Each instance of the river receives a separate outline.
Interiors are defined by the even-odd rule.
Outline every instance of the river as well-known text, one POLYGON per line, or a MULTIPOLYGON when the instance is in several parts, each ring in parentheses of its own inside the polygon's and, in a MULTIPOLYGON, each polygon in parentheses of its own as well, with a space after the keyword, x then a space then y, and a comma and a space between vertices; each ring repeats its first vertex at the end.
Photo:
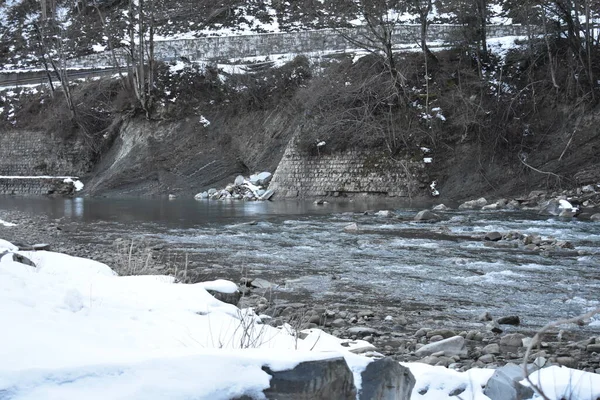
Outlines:
MULTIPOLYGON (((258 202, 254 203, 153 199, 93 199, 83 198, 61 199, 4 197, 0 201, 0 210, 14 210, 43 214, 74 226, 75 235, 80 242, 111 241, 117 238, 139 238, 144 236, 159 240, 174 251, 187 254, 194 267, 212 278, 221 277, 236 280, 243 276, 261 277, 279 285, 271 294, 273 302, 295 301, 358 309, 378 308, 391 315, 403 315, 411 328, 418 328, 423 321, 434 320, 450 327, 481 329, 477 316, 486 311, 494 316, 519 315, 522 321, 521 330, 535 330, 552 320, 580 315, 600 305, 600 224, 573 220, 566 221, 532 212, 497 211, 445 212, 441 222, 426 224, 413 222, 412 217, 421 209, 395 203, 350 201, 321 205, 306 201, 258 202), (527 250, 516 242, 503 241, 491 248, 482 238, 488 231, 508 232, 513 231, 570 241, 576 249, 545 253, 527 250), (365 215, 364 210, 392 209, 399 217, 391 218, 365 215), (344 227, 353 222, 358 224, 359 232, 345 232, 344 227)), ((593 321, 591 325, 576 329, 583 333, 600 330, 600 321, 593 321)))

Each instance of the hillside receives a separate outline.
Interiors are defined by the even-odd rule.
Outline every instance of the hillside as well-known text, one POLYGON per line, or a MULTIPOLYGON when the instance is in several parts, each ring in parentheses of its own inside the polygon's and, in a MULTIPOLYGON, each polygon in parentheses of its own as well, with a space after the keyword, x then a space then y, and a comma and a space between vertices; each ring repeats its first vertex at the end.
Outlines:
POLYGON ((598 118, 597 49, 587 24, 598 11, 592 8, 574 20, 570 16, 581 11, 577 3, 565 12, 555 10, 557 2, 529 5, 485 1, 475 9, 466 9, 461 1, 432 1, 409 6, 401 2, 338 1, 325 4, 277 2, 200 2, 191 14, 192 5, 183 1, 164 3, 115 2, 74 6, 60 2, 45 6, 17 1, 2 4, 2 49, 0 57, 5 69, 40 68, 53 78, 53 85, 4 88, 0 101, 0 122, 4 130, 34 130, 84 145, 86 192, 92 195, 156 195, 168 193, 191 193, 228 182, 233 176, 263 170, 274 171, 291 139, 307 157, 361 148, 389 159, 424 160, 428 177, 422 178, 423 194, 434 180, 442 196, 457 199, 492 193, 498 196, 520 193, 539 188, 552 190, 600 182, 596 122, 598 118), (276 63, 267 57, 206 63, 194 60, 162 61, 152 57, 155 40, 190 37, 320 28, 333 27, 355 51, 307 57, 291 54, 276 63), (69 82, 67 61, 74 57, 119 47, 131 58, 111 77, 69 82), (407 52, 394 45, 392 33, 406 23, 415 23, 423 29, 415 50, 407 52), (529 36, 492 39, 485 34, 492 22, 523 22, 529 36), (456 34, 433 47, 426 36, 431 23, 458 22, 456 34), (365 25, 363 37, 347 36, 342 29, 359 24, 365 25))

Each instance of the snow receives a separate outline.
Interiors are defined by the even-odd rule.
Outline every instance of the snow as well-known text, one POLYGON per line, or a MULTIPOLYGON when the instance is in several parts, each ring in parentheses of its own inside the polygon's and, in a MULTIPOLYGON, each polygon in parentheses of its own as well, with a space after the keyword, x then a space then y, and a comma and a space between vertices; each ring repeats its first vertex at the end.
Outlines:
POLYGON ((560 199, 559 202, 559 208, 565 210, 572 210, 576 209, 569 201, 562 199, 560 199))
POLYGON ((6 227, 11 227, 16 226, 16 224, 5 221, 1 219, 0 220, 0 225, 2 225, 6 227))
POLYGON ((206 290, 210 290, 222 293, 235 293, 238 289, 237 285, 230 281, 219 279, 220 280, 210 281, 198 283, 198 285, 202 287, 206 290))
POLYGON ((416 400, 437 400, 457 398, 457 396, 450 396, 450 394, 457 389, 464 389, 459 398, 474 400, 489 400, 489 398, 483 394, 482 388, 494 373, 494 369, 472 369, 462 373, 439 366, 431 366, 419 363, 400 363, 409 368, 415 377, 417 382, 413 389, 411 399, 416 400))
POLYGON ((0 239, 0 252, 9 251, 18 251, 18 247, 7 241, 2 239, 0 239))
POLYGON ((93 46, 92 44, 92 50, 97 53, 105 51, 107 46, 102 45, 98 44, 94 44, 93 46))
POLYGON ((65 183, 72 183, 75 189, 75 191, 80 191, 83 189, 84 185, 81 181, 77 180, 74 181, 72 178, 66 178, 62 181, 65 183))
MULTIPOLYGON (((106 265, 95 261, 47 251, 32 252, 18 252, 33 261, 37 268, 14 262, 10 254, 0 259, 0 307, 3 316, 0 343, 11 343, 11 346, 0 346, 0 393, 9 399, 70 399, 93 398, 126 399, 228 398, 259 392, 268 386, 268 375, 261 370, 261 365, 269 365, 274 369, 291 369, 300 361, 345 356, 358 374, 370 360, 350 353, 336 338, 314 332, 311 340, 305 341, 292 335, 286 330, 264 325, 254 313, 216 300, 205 289, 232 292, 236 284, 222 280, 187 285, 174 283, 173 278, 164 276, 118 276, 106 265)), ((2 239, 0 248, 15 252, 17 247, 2 239)))
POLYGON ((490 50, 495 54, 503 58, 504 58, 510 49, 518 48, 518 41, 524 42, 529 39, 525 36, 504 36, 506 37, 488 38, 487 40, 487 44, 490 50))
MULTIPOLYGON (((533 384, 541 388, 545 395, 551 399, 558 399, 581 400, 597 399, 600 395, 600 375, 578 370, 569 369, 565 367, 553 366, 539 370, 529 376, 533 384)), ((536 395, 533 399, 542 399, 542 396, 536 395)), ((527 381, 523 379, 522 384, 529 386, 527 381)))
POLYGON ((63 180, 70 179, 77 179, 77 177, 63 176, 47 176, 43 175, 45 176, 0 176, 0 179, 65 179, 63 180))
MULTIPOLYGON (((238 289, 234 283, 223 280, 193 284, 181 284, 166 276, 119 276, 107 265, 91 260, 48 251, 20 251, 9 242, 0 239, 0 252, 9 251, 0 260, 0 308, 2 315, 0 342, 10 346, 0 346, 0 398, 8 400, 43 399, 71 400, 78 399, 228 399, 244 395, 260 398, 262 391, 269 386, 269 375, 261 369, 268 365, 274 371, 290 369, 303 361, 344 357, 354 375, 355 382, 360 388, 362 371, 373 360, 358 354, 375 348, 370 343, 360 340, 339 339, 318 329, 305 330, 300 337, 288 324, 278 329, 261 323, 261 318, 249 309, 242 310, 216 300, 206 289, 230 293, 238 289), (15 262, 9 252, 17 252, 33 261, 36 267, 15 262)), ((411 399, 451 400, 457 389, 462 390, 461 398, 488 400, 482 389, 494 371, 490 369, 472 369, 466 372, 458 372, 447 368, 417 363, 405 363, 417 380, 411 399)), ((565 393, 574 394, 573 400, 600 397, 599 375, 558 367, 550 367, 530 375, 535 384, 541 384, 550 399, 557 400, 565 393)))
POLYGON ((211 123, 207 118, 202 115, 201 114, 199 122, 205 127, 208 127, 211 123))

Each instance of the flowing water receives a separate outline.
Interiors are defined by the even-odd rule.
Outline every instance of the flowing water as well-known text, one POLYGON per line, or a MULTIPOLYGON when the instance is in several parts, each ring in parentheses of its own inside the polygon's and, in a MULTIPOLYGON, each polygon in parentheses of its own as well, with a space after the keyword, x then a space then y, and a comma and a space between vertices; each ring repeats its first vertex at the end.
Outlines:
MULTIPOLYGON (((414 223, 411 219, 419 209, 381 203, 349 202, 319 206, 308 202, 271 202, 257 203, 143 199, 127 200, 89 199, 28 199, 2 198, 0 208, 41 213, 75 223, 80 240, 93 242, 99 238, 150 236, 168 243, 168 247, 185 252, 198 268, 211 272, 212 276, 236 279, 244 275, 264 278, 281 286, 274 293, 275 301, 289 300, 362 309, 378 307, 393 315, 403 314, 414 326, 427 319, 434 319, 447 326, 467 328, 481 326, 476 317, 487 310, 494 316, 520 315, 524 328, 536 329, 550 321, 582 314, 600 305, 600 224, 591 222, 565 221, 531 212, 442 212, 443 221, 431 224, 414 223), (497 247, 489 247, 482 238, 488 231, 515 231, 570 241, 576 248, 543 254, 527 250, 513 242, 497 247), (400 218, 388 218, 363 214, 368 209, 393 209, 400 218), (358 224, 359 232, 345 232, 344 227, 353 222, 358 224)), ((600 330, 600 321, 593 321, 591 325, 579 329, 583 332, 600 330)))

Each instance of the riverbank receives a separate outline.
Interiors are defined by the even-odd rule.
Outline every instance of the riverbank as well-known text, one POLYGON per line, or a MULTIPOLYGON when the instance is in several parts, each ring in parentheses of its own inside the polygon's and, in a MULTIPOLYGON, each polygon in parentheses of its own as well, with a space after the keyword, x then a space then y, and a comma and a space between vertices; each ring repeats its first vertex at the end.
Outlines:
MULTIPOLYGON (((501 211, 437 212, 443 217, 436 224, 416 225, 411 220, 415 212, 399 213, 384 210, 380 212, 335 214, 324 223, 339 226, 344 251, 353 252, 355 247, 370 257, 363 261, 366 267, 379 269, 378 253, 405 246, 417 257, 420 246, 428 246, 439 258, 448 245, 467 248, 475 246, 481 260, 470 260, 468 255, 443 261, 457 276, 440 277, 440 289, 449 290, 448 304, 427 300, 428 295, 443 299, 426 288, 435 282, 426 277, 428 266, 417 264, 423 271, 423 278, 399 275, 390 280, 402 286, 406 280, 418 279, 419 291, 398 296, 374 273, 372 285, 361 287, 360 276, 343 268, 352 258, 338 257, 337 266, 319 256, 323 265, 314 264, 310 243, 298 236, 296 246, 283 242, 279 246, 296 270, 277 270, 272 263, 280 263, 276 243, 269 244, 273 256, 255 258, 262 250, 259 240, 270 242, 270 232, 282 238, 291 234, 281 228, 293 226, 296 232, 323 230, 322 223, 305 225, 301 219, 291 218, 280 223, 268 218, 234 224, 228 223, 180 233, 176 230, 157 235, 142 224, 119 225, 107 221, 90 224, 72 218, 50 219, 46 216, 17 212, 3 212, 0 219, 17 224, 9 227, 0 226, 0 233, 3 238, 24 247, 36 243, 47 243, 52 250, 89 258, 105 263, 122 274, 143 274, 156 273, 174 275, 181 281, 193 282, 223 278, 240 283, 240 294, 227 300, 270 316, 272 326, 287 323, 297 328, 320 327, 338 337, 366 340, 374 345, 364 350, 374 354, 389 355, 400 361, 420 361, 464 370, 474 367, 500 366, 508 362, 521 363, 529 340, 548 319, 534 318, 536 310, 525 311, 519 316, 486 300, 485 280, 504 278, 515 290, 500 280, 498 288, 514 296, 528 296, 511 276, 526 271, 512 261, 516 256, 528 268, 553 268, 554 263, 593 265, 598 263, 596 242, 576 242, 575 249, 554 247, 546 234, 539 234, 539 243, 529 231, 516 235, 500 230, 500 240, 486 240, 480 227, 500 227, 492 216, 496 215, 510 226, 511 214, 501 211), (424 354, 421 347, 457 337, 466 350, 449 357, 436 351, 424 354), (463 300, 450 300, 458 278, 464 279, 474 293, 463 300), (505 266, 481 262, 489 257, 505 257, 505 266), (224 256, 215 248, 204 248, 204 233, 212 245, 218 244, 228 256, 224 256), (344 228, 356 224, 356 231, 344 228), (472 303, 461 305, 467 298, 472 303), (463 308, 474 310, 465 314, 463 308), (318 290, 307 290, 311 285, 318 290)), ((528 361, 538 360, 593 371, 600 369, 598 353, 595 349, 598 328, 584 320, 581 326, 575 323, 547 332, 528 361)), ((569 294, 565 288, 564 295, 558 291, 554 308, 567 312, 586 307, 574 307, 582 298, 569 294)), ((542 275, 523 286, 535 294, 537 285, 546 285, 543 279, 557 279, 542 275)), ((541 219, 540 230, 558 232, 552 222, 546 229, 546 219, 541 219)), ((333 246, 333 240, 322 236, 321 242, 325 247, 333 246)), ((580 230, 592 225, 580 225, 573 221, 580 230)))
MULTIPOLYGON (((0 331, 1 341, 12 345, 0 348, 0 357, 4 362, 0 372, 0 393, 8 400, 54 396, 63 400, 80 399, 93 391, 97 397, 112 399, 154 399, 194 397, 219 400, 255 398, 278 399, 284 397, 316 399, 373 400, 382 398, 451 400, 457 396, 481 400, 501 397, 561 400, 568 393, 571 400, 585 400, 599 396, 600 375, 557 366, 542 365, 540 356, 525 368, 512 363, 500 368, 474 368, 462 373, 442 366, 433 367, 422 363, 399 363, 390 358, 379 359, 376 353, 363 351, 372 347, 367 341, 338 339, 318 329, 295 330, 290 324, 277 329, 262 323, 267 317, 217 300, 211 293, 231 294, 238 286, 224 279, 191 285, 178 283, 168 276, 119 276, 105 264, 52 251, 20 250, 12 243, 0 239, 0 303, 6 328, 0 331)), ((418 353, 429 354, 435 349, 447 356, 464 356, 467 350, 460 335, 419 348, 418 353)))

